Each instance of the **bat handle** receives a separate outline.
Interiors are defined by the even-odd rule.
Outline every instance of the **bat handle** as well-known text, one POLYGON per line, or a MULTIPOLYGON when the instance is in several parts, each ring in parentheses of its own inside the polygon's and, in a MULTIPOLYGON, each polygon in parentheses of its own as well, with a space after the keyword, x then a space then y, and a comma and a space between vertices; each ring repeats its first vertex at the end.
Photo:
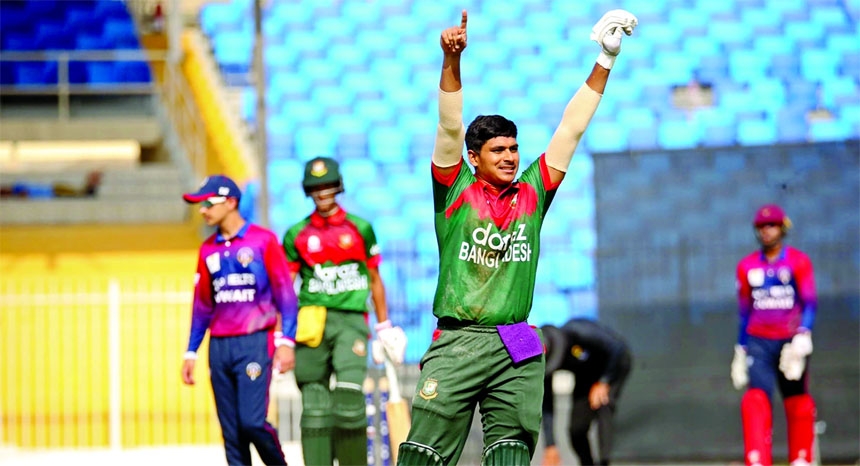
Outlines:
POLYGON ((402 400, 400 390, 399 379, 397 375, 396 369, 386 353, 384 364, 386 375, 390 383, 389 392, 389 400, 393 402, 397 402, 402 400))

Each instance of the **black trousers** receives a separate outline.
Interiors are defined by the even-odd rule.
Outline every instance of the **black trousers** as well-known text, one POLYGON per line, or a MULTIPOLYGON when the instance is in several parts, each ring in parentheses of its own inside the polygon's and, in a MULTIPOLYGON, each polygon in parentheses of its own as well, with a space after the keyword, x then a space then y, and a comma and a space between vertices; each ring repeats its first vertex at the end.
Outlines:
POLYGON ((591 409, 588 397, 592 385, 600 379, 593 377, 586 377, 576 374, 575 385, 572 397, 572 408, 570 414, 568 435, 571 446, 578 457, 581 465, 605 465, 609 464, 613 442, 613 420, 618 401, 631 367, 629 356, 621 362, 619 378, 610 385, 609 402, 597 410, 591 409), (593 456, 588 437, 588 433, 591 425, 596 419, 597 424, 598 442, 598 462, 593 456))

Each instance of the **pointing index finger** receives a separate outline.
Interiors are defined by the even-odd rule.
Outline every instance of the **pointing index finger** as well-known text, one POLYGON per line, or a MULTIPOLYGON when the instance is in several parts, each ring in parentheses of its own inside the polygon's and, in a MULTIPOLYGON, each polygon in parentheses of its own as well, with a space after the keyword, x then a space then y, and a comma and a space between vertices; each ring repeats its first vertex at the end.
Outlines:
POLYGON ((461 26, 461 29, 465 30, 467 26, 467 12, 464 8, 464 10, 462 10, 461 23, 460 28, 461 26))

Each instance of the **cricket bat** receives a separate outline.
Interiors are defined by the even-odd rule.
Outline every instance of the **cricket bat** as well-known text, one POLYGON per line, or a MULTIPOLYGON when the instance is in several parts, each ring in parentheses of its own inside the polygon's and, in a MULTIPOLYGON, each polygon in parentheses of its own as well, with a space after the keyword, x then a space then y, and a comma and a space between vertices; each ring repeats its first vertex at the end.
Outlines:
POLYGON ((389 398, 386 404, 386 413, 389 435, 389 441, 392 463, 397 464, 397 457, 400 444, 406 440, 411 424, 410 412, 406 400, 402 398, 400 391, 400 386, 398 376, 394 365, 386 354, 385 363, 385 370, 389 385, 389 398))

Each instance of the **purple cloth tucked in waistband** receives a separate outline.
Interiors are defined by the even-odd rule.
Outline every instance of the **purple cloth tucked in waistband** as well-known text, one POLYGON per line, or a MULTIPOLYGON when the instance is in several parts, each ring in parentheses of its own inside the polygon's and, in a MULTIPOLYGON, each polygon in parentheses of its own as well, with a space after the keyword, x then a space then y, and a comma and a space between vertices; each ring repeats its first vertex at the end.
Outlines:
POLYGON ((537 331, 526 322, 522 322, 517 324, 507 325, 501 325, 497 326, 498 332, 513 362, 518 363, 522 361, 543 354, 543 345, 538 335, 537 331))

